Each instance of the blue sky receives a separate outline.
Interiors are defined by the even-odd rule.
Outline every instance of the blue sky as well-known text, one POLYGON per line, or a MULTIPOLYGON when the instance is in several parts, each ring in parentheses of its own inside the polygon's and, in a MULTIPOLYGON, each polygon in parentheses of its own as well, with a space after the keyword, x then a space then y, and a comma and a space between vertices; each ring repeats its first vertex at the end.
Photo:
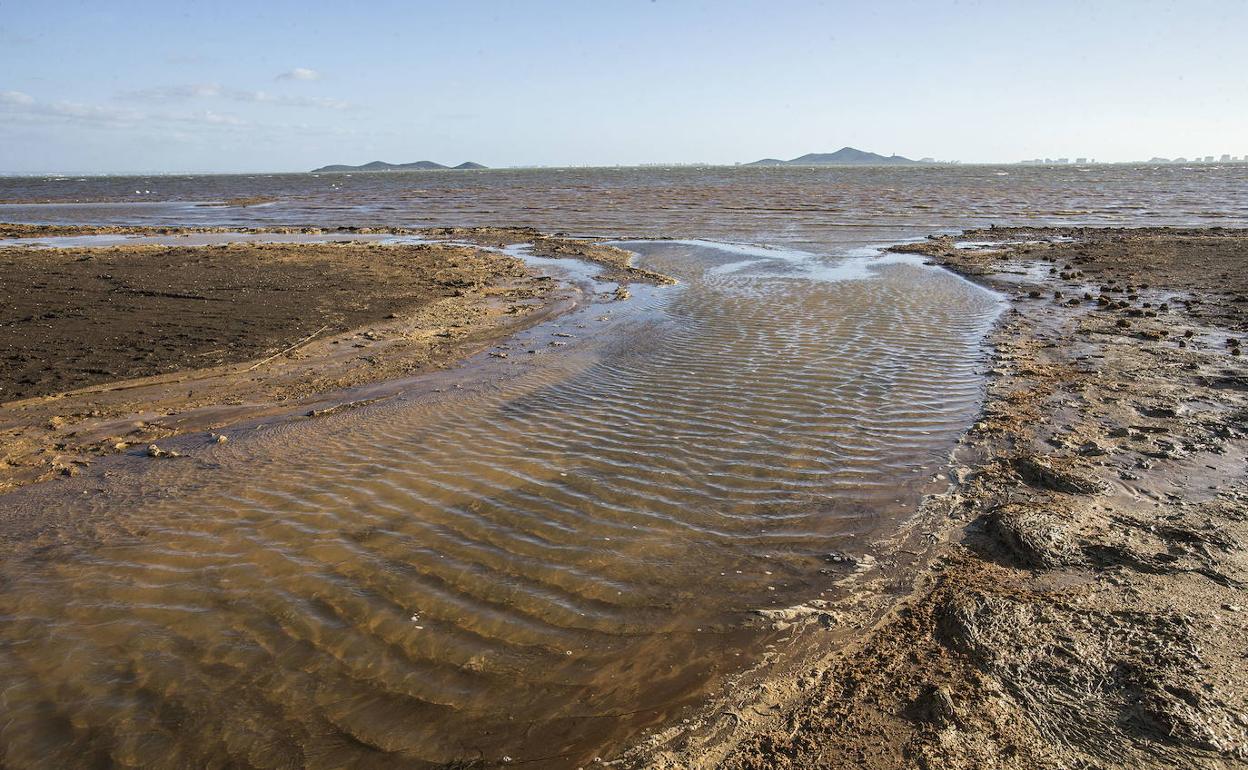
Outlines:
POLYGON ((474 160, 492 166, 745 161, 853 146, 880 152, 977 162, 1065 156, 1113 160, 1248 152, 1248 1, 832 2, 645 0, 486 2, 235 2, 0 0, 0 172, 213 172, 303 170, 329 162, 474 160))

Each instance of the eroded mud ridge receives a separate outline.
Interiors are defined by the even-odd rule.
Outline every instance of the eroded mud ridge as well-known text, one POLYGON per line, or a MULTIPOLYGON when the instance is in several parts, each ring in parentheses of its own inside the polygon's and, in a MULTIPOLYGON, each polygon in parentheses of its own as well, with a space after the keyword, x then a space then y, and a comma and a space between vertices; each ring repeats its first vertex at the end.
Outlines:
MULTIPOLYGON (((583 766, 611 755, 647 727, 678 719, 735 671, 770 657, 789 610, 885 590, 865 580, 899 568, 907 549, 900 534, 977 409, 983 388, 981 341, 1002 306, 999 297, 911 256, 831 255, 712 243, 667 241, 611 243, 628 267, 675 276, 677 285, 599 284, 574 311, 530 327, 452 369, 413 380, 381 402, 228 433, 228 443, 198 432, 163 445, 180 457, 125 453, 102 459, 73 476, 0 497, 7 509, 61 522, 12 545, 0 567, 2 756, 6 767, 278 767, 583 766)), ((560 242, 552 254, 583 247, 560 242)))
POLYGON ((1106 230, 1021 228, 979 231, 905 247, 1013 295, 1013 308, 992 336, 997 356, 984 413, 964 441, 952 491, 927 503, 938 554, 913 594, 864 638, 785 679, 745 692, 691 729, 673 730, 636 752, 637 764, 667 767, 782 768, 846 767, 897 768, 1243 767, 1248 758, 1248 498, 1248 370, 1240 353, 1248 327, 1248 232, 1227 230, 1106 230))

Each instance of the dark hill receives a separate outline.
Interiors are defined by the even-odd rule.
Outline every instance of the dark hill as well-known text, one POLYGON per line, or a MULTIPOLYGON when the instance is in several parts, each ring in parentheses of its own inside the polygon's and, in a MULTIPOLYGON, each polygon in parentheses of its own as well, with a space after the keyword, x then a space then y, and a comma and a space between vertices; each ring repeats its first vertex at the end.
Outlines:
MULTIPOLYGON (((339 164, 325 166, 315 169, 309 173, 330 172, 349 172, 366 171, 370 172, 387 171, 448 169, 448 166, 427 160, 423 160, 409 163, 393 164, 381 161, 375 161, 356 166, 339 164)), ((456 169, 485 169, 485 166, 471 162, 466 162, 454 167, 456 169)))
POLYGON ((753 166, 773 166, 777 165, 796 166, 845 165, 916 165, 921 162, 896 155, 886 156, 849 147, 845 147, 833 153, 811 153, 786 161, 768 158, 747 164, 753 166))

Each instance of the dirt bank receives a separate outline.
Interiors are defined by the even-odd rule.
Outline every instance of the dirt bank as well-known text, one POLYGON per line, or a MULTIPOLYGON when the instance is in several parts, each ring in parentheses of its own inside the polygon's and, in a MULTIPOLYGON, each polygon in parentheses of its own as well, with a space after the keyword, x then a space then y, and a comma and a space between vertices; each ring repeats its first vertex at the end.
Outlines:
MULTIPOLYGON (((73 474, 102 454, 145 451, 149 443, 188 431, 216 429, 234 422, 320 403, 329 393, 440 368, 572 305, 579 291, 531 271, 518 258, 460 243, 399 245, 347 241, 342 243, 239 243, 210 246, 129 245, 103 248, 0 248, 0 445, 0 492, 33 481, 73 474)), ((603 264, 616 280, 659 280, 628 265, 611 247, 557 238, 586 259, 603 264)), ((5 224, 0 235, 168 234, 136 228, 37 228, 5 224)), ((457 241, 510 243, 546 241, 530 231, 460 231, 457 241)))
POLYGON ((744 678, 702 715, 647 739, 614 766, 704 768, 961 768, 1244 767, 1248 759, 1248 366, 1238 352, 1248 331, 1248 232, 1220 230, 999 229, 966 233, 956 240, 982 243, 980 248, 956 248, 952 237, 904 247, 1011 296, 1013 305, 990 338, 996 355, 983 414, 958 449, 948 494, 928 500, 917 523, 931 542, 932 557, 915 576, 898 575, 895 590, 904 597, 848 644, 833 643, 820 626, 853 613, 826 606, 777 658, 798 661, 744 678))

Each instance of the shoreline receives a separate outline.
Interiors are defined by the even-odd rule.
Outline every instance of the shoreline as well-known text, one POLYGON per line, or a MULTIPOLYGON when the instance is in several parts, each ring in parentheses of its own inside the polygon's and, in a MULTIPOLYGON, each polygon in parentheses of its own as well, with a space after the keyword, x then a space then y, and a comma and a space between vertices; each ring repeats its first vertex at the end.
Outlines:
MULTIPOLYGON (((0 257, 11 274, 8 299, 12 334, 35 338, 8 347, 7 392, 20 396, 0 403, 0 493, 80 472, 107 455, 164 452, 158 443, 196 432, 216 433, 241 423, 321 414, 382 397, 412 377, 456 365, 474 354, 595 298, 578 279, 554 280, 501 249, 531 242, 530 254, 556 258, 572 258, 599 266, 599 279, 621 283, 614 299, 625 298, 628 282, 669 283, 672 279, 631 265, 632 255, 612 246, 513 228, 420 230, 427 243, 393 244, 359 241, 315 243, 247 243, 192 246, 141 244, 57 247, 0 246, 0 257), (270 284, 297 283, 294 300, 283 299, 284 285, 262 298, 253 290, 229 293, 213 283, 250 280, 270 284), (332 307, 332 318, 291 319, 306 307, 332 307), (106 354, 94 349, 91 339, 102 334, 119 339, 106 354), (137 349, 142 358, 129 376, 109 376, 136 365, 124 359, 137 349), (52 301, 44 301, 45 272, 54 271, 52 301), (91 361, 84 376, 67 357, 91 361), (13 378, 23 378, 20 359, 31 361, 25 386, 13 378), (109 316, 105 329, 95 322, 94 313, 109 316), (203 327, 206 312, 222 316, 203 327)), ((233 233, 240 229, 55 227, 56 236, 116 233, 169 236, 193 232, 233 233)), ((0 236, 30 238, 50 235, 43 226, 0 225, 0 236)), ((328 234, 407 234, 400 229, 350 228, 328 234)), ((247 229, 248 233, 326 233, 316 228, 247 229)), ((13 522, 6 522, 6 539, 14 536, 13 522)))
MULTIPOLYGON (((895 246, 1008 296, 1011 302, 985 341, 992 361, 981 417, 952 452, 949 491, 929 499, 888 544, 879 565, 858 565, 871 587, 841 604, 819 603, 759 612, 758 622, 794 635, 688 719, 653 730, 606 766, 676 768, 901 767, 1233 766, 1248 760, 1248 667, 1239 651, 1248 647, 1248 483, 1248 367, 1237 351, 1248 338, 1248 231, 1156 228, 993 228, 895 246)), ((449 366, 585 300, 584 290, 502 269, 448 307, 431 303, 348 328, 293 338, 267 356, 0 404, 0 435, 19 426, 43 458, 43 479, 20 480, 0 491, 65 474, 109 450, 144 455, 148 443, 209 431, 206 441, 255 420, 315 417, 382 399, 413 376, 449 366), (467 324, 435 353, 435 337, 462 320, 467 324), (431 347, 423 356, 402 352, 415 338, 431 347), (367 366, 347 367, 362 357, 355 344, 369 347, 367 366), (509 314, 517 299, 531 309, 509 314)), ((631 265, 630 253, 594 242, 509 228, 419 230, 446 250, 485 246, 481 258, 503 260, 497 249, 535 239, 537 256, 572 257, 599 264, 606 280, 671 281, 631 265)), ((171 247, 135 245, 70 251, 159 253, 171 247)), ((413 247, 357 243, 331 245, 346 251, 413 247)))
POLYGON ((1248 369, 1238 351, 1248 326, 1248 231, 1217 228, 991 228, 897 246, 1012 298, 1009 308, 987 338, 994 360, 981 416, 954 452, 948 492, 928 499, 915 522, 933 553, 891 607, 873 616, 854 607, 860 632, 846 644, 829 641, 813 616, 784 664, 752 672, 686 722, 645 738, 611 764, 618 767, 701 768, 929 767, 934 768, 1117 766, 1229 767, 1248 762, 1248 613, 1248 434, 1248 369))

